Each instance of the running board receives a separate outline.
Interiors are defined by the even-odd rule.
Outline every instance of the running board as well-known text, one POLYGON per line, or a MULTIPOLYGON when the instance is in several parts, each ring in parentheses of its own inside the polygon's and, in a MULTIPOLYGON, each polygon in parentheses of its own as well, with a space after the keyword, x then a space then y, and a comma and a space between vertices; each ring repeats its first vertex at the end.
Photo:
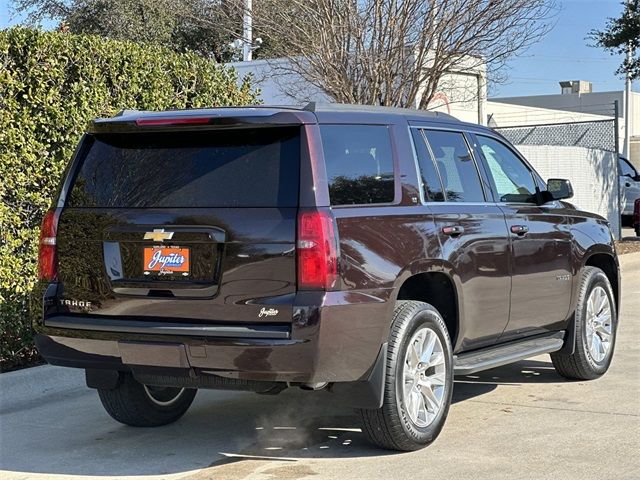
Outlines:
POLYGON ((565 332, 562 331, 521 341, 508 343, 458 355, 454 359, 454 375, 466 375, 512 363, 521 360, 541 354, 553 352, 560 350, 563 347, 565 332))

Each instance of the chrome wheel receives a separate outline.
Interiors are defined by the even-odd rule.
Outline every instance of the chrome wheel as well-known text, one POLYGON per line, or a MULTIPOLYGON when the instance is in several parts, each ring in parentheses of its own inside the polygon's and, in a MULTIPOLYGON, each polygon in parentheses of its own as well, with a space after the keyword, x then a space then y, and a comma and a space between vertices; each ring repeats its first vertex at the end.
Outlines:
POLYGON ((169 406, 179 399, 185 390, 184 388, 172 387, 158 387, 143 385, 145 391, 152 402, 160 406, 169 406))
POLYGON ((612 310, 609 298, 604 288, 600 286, 596 286, 591 292, 587 300, 586 323, 586 340, 589 353, 593 360, 598 363, 602 362, 606 357, 611 347, 612 331, 612 310))
POLYGON ((431 424, 442 408, 445 390, 446 374, 446 366, 443 346, 436 332, 430 328, 425 327, 418 330, 413 336, 407 347, 403 367, 403 385, 402 392, 404 408, 411 421, 417 426, 423 428, 431 424))

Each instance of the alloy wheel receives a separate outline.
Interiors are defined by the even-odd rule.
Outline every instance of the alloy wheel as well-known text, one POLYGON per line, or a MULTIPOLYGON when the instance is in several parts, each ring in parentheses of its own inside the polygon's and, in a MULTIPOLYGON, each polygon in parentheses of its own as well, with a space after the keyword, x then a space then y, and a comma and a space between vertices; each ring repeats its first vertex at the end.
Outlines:
POLYGON ((403 367, 403 377, 402 394, 405 410, 411 421, 417 426, 423 428, 431 424, 442 408, 446 381, 446 367, 444 350, 440 339, 433 329, 426 327, 422 327, 414 334, 407 347, 403 367))
POLYGON ((612 330, 612 310, 609 297, 604 288, 600 286, 596 286, 591 292, 587 300, 586 325, 586 336, 588 351, 593 360, 598 363, 602 362, 607 356, 611 348, 612 330))

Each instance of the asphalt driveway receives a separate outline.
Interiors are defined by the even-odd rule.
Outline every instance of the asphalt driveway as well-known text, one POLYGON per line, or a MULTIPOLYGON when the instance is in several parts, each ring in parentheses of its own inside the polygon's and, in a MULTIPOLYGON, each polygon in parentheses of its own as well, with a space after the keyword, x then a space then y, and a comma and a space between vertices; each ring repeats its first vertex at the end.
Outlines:
POLYGON ((183 478, 196 479, 375 479, 589 479, 640 479, 640 459, 640 253, 621 256, 623 268, 623 303, 617 348, 611 370, 603 378, 592 382, 567 382, 556 374, 547 355, 456 380, 453 405, 443 433, 433 446, 418 452, 402 454, 384 452, 368 446, 351 411, 335 404, 325 392, 288 391, 278 396, 263 396, 247 393, 200 391, 190 411, 177 424, 155 429, 136 429, 113 422, 101 407, 96 392, 85 387, 82 371, 46 366, 0 375, 0 476, 4 480, 23 478, 71 476, 183 478))

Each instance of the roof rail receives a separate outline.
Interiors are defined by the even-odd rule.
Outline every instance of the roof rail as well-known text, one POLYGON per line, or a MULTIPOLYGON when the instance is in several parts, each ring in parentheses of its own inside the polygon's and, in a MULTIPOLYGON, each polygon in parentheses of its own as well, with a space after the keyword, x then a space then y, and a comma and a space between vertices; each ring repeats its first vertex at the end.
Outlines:
POLYGON ((310 102, 301 109, 308 111, 315 112, 353 112, 376 113, 383 113, 403 115, 413 115, 431 117, 444 118, 457 121, 460 120, 449 114, 445 113, 406 108, 382 106, 350 104, 313 102, 310 102))

